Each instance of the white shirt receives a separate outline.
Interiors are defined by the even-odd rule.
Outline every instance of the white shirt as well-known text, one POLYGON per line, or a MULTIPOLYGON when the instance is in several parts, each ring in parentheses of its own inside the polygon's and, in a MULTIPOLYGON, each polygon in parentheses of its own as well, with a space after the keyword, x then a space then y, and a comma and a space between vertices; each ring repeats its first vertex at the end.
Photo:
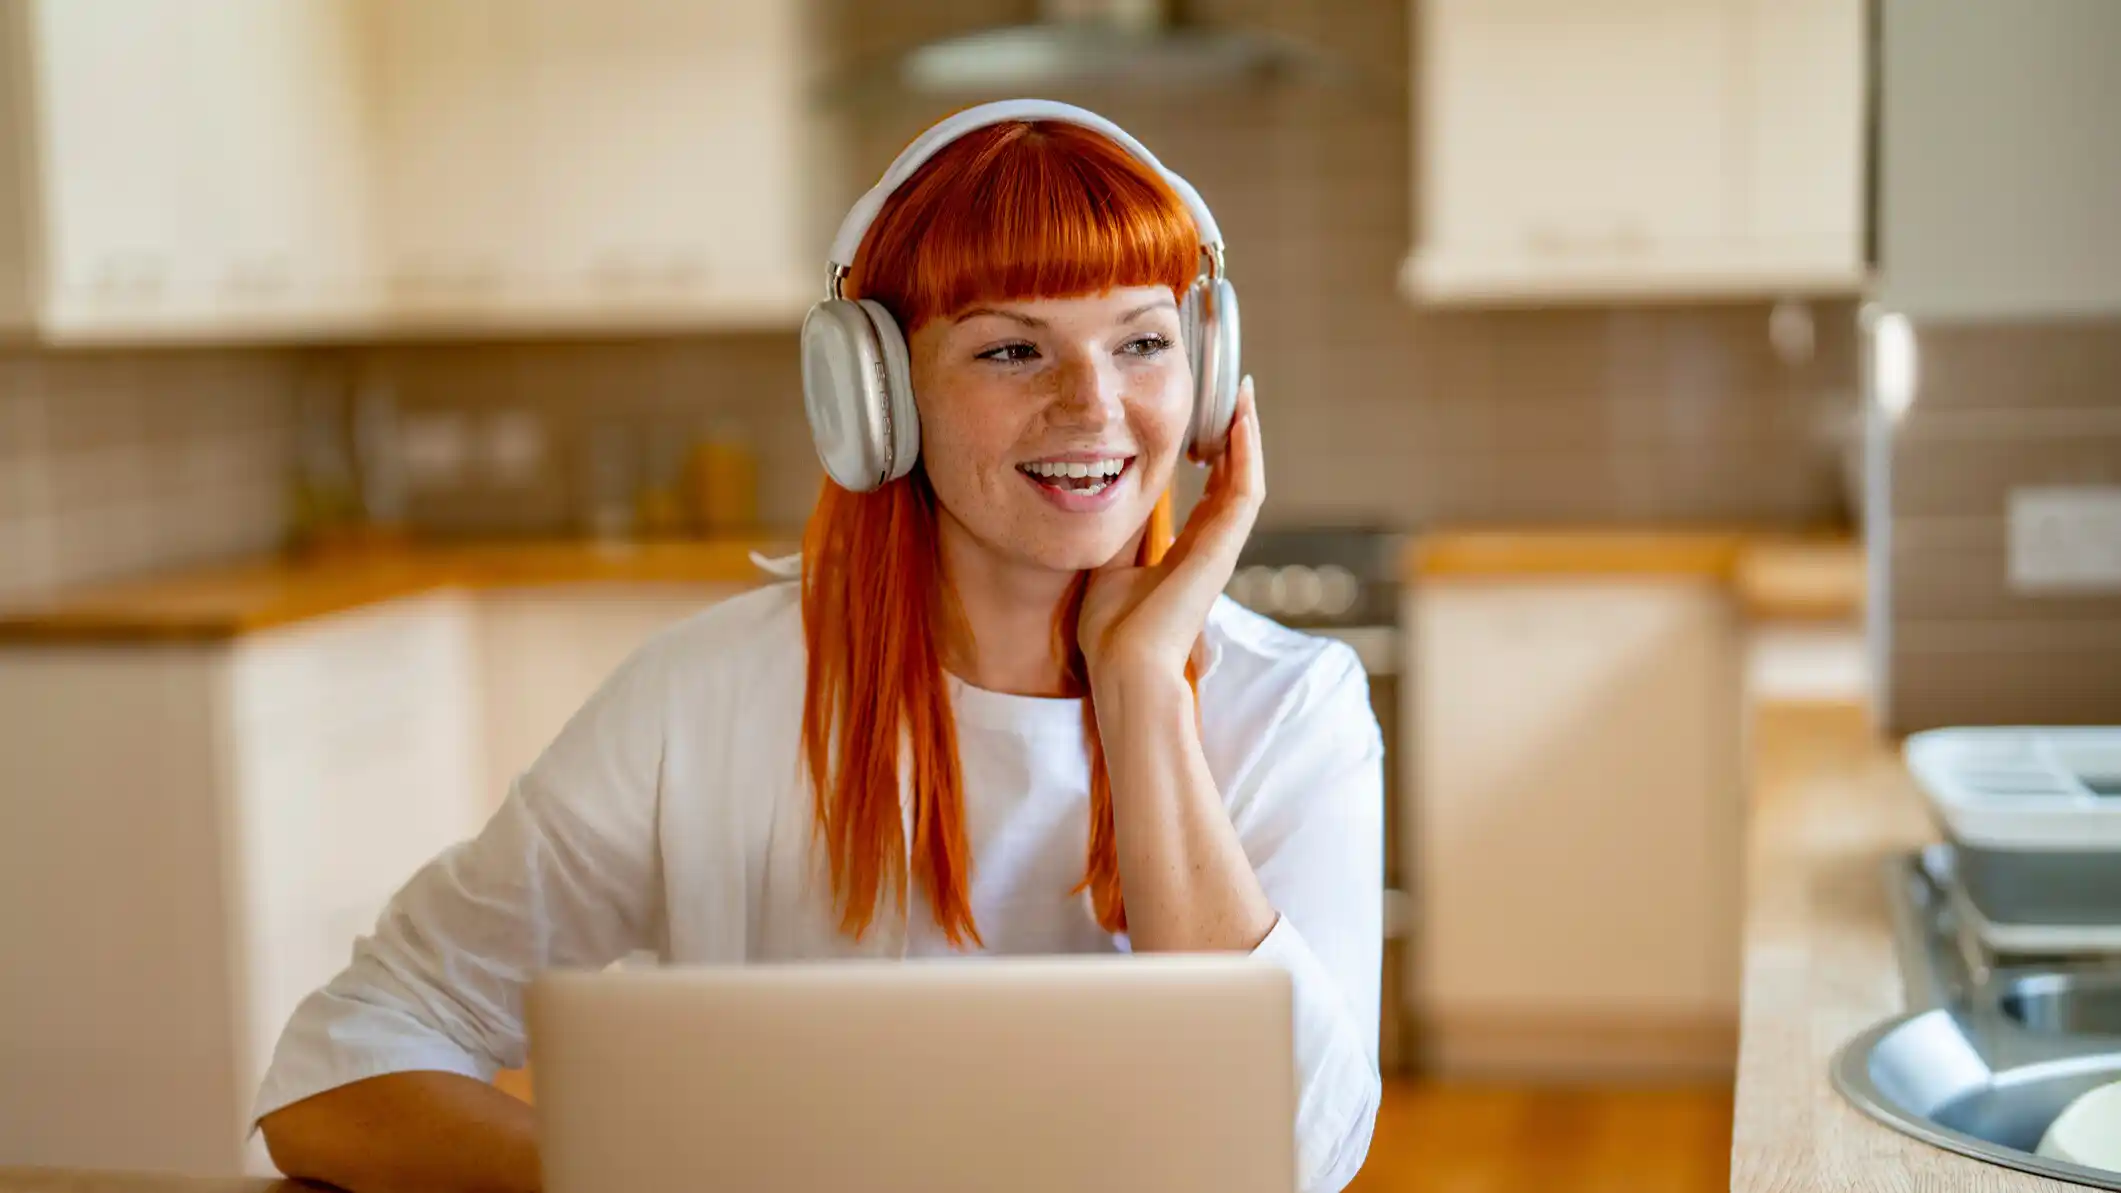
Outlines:
MULTIPOLYGON (((430 861, 395 896, 344 972, 296 1008, 255 1101, 255 1117, 354 1080, 400 1070, 443 1070, 485 1079, 525 1061, 524 988, 539 970, 603 966, 643 949, 674 965, 931 953, 948 949, 917 891, 903 924, 884 906, 861 943, 839 933, 823 851, 812 847, 813 797, 799 759, 805 652, 795 585, 779 583, 722 603, 657 635, 610 677, 524 775, 480 834, 430 861)), ((1300 1184, 1305 1191, 1338 1190, 1353 1177, 1367 1151, 1380 1091, 1376 1057, 1381 956, 1382 742, 1359 661, 1345 645, 1291 631, 1222 599, 1208 618, 1208 665, 1199 686, 1204 753, 1248 858, 1280 919, 1255 954, 1293 975, 1300 1184)), ((951 679, 973 866, 971 909, 990 953, 1089 953, 1126 948, 1097 924, 1087 894, 1070 896, 1084 869, 1089 775, 1079 701, 995 694, 951 679)))

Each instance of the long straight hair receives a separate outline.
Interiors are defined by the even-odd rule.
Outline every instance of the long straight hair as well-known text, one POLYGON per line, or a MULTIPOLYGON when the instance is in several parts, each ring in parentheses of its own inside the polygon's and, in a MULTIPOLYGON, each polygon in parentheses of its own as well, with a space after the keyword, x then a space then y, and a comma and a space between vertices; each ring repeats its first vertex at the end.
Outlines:
MULTIPOLYGON (((922 467, 870 493, 854 493, 827 479, 803 536, 801 604, 807 656, 802 749, 815 796, 815 830, 826 846, 841 932, 860 939, 887 893, 900 917, 907 913, 909 884, 917 884, 929 900, 936 924, 954 948, 982 944, 968 898, 971 867, 955 729, 944 668, 942 634, 960 623, 938 554, 937 499, 922 467), (913 835, 909 848, 902 819, 902 767, 913 835)), ((886 201, 853 263, 845 292, 884 304, 908 336, 926 321, 976 303, 1095 294, 1122 286, 1165 285, 1180 299, 1198 267, 1198 235, 1188 209, 1163 179, 1101 134, 1063 121, 1009 122, 977 130, 945 146, 886 201)), ((1126 926, 1110 785, 1075 627, 1085 581, 1079 576, 1055 618, 1052 643, 1069 695, 1081 695, 1090 770, 1089 831, 1083 879, 1070 894, 1088 889, 1099 924, 1111 932, 1126 926)), ((1167 493, 1155 504, 1136 557, 1143 566, 1159 563, 1173 539, 1167 493)))

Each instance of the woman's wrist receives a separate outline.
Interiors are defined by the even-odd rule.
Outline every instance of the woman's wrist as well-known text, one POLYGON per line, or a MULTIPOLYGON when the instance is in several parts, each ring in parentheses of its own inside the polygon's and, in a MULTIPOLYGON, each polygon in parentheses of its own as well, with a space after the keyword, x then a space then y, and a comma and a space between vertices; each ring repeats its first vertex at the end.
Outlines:
POLYGON ((1190 693, 1185 674, 1185 655, 1172 659, 1155 652, 1121 649, 1103 653, 1088 662, 1089 679, 1093 697, 1102 707, 1109 693, 1112 698, 1128 701, 1174 690, 1190 693))

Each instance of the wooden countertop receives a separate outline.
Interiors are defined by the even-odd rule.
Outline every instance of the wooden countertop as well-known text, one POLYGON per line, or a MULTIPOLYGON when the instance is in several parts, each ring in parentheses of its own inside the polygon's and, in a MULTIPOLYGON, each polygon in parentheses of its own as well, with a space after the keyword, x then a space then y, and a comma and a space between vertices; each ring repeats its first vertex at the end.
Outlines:
POLYGON ((315 1193, 325 1187, 282 1180, 231 1178, 202 1178, 64 1169, 0 1168, 0 1193, 315 1193))
POLYGON ((191 641, 213 642, 441 588, 494 588, 594 583, 635 584, 750 584, 765 576, 748 558, 752 550, 773 554, 793 549, 791 540, 749 539, 607 544, 579 541, 428 545, 371 549, 312 558, 274 558, 105 585, 67 593, 49 605, 0 613, 0 643, 191 641))
POLYGON ((1420 535, 1409 548, 1407 579, 1414 583, 1570 576, 1693 576, 1730 585, 1749 616, 1756 619, 1852 621, 1861 614, 1865 585, 1864 551, 1861 542, 1846 535, 1745 531, 1596 530, 1592 529, 1510 530, 1438 530, 1420 535))
POLYGON ((1855 1033, 1905 1009, 1883 876, 1886 859, 1936 839, 1919 797, 1894 745, 1874 734, 1862 709, 1854 704, 1765 705, 1756 713, 1754 780, 1748 834, 1741 1043, 1736 1086, 1731 1188, 1739 1193, 1797 1190, 1978 1190, 1987 1193, 2063 1193, 2080 1188, 1969 1159, 1913 1140, 1861 1115, 1832 1090, 1826 1069, 1833 1052, 1855 1033))
MULTIPOLYGON (((764 575, 748 559, 752 549, 772 554, 793 550, 794 536, 756 539, 607 544, 579 541, 443 544, 375 548, 311 558, 272 558, 103 585, 67 593, 44 606, 0 613, 0 643, 213 642, 436 589, 615 583, 749 584, 764 575)), ((1861 606, 1864 574, 1861 544, 1845 538, 1732 531, 1463 530, 1423 534, 1409 550, 1410 579, 1425 583, 1509 577, 1693 575, 1730 585, 1753 618, 1853 619, 1861 606)))

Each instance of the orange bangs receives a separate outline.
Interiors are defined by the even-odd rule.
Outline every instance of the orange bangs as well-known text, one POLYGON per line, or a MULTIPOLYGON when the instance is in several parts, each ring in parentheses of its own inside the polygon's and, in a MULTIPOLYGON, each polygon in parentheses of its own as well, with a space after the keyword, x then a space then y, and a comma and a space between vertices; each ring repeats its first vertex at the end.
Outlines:
POLYGON ((883 303, 908 336, 928 320, 979 302, 1086 295, 1124 286, 1163 284, 1181 298, 1199 266, 1199 237, 1189 211, 1167 182, 1103 135, 1077 125, 1058 122, 1015 123, 980 128, 944 147, 886 202, 852 265, 846 292, 883 303))
MULTIPOLYGON (((885 898, 904 916, 910 883, 927 895, 937 925, 954 947, 981 943, 969 902, 970 859, 954 723, 944 668, 942 634, 953 618, 938 553, 936 500, 923 470, 861 495, 826 480, 803 541, 802 612, 807 654, 802 746, 843 933, 860 938, 885 898)), ((1166 181, 1102 135, 1070 123, 1005 123, 974 131, 944 147, 886 201, 855 259, 843 292, 884 304, 908 336, 927 320, 984 301, 1077 296, 1126 286, 1167 285, 1179 299, 1197 271, 1198 237, 1190 212, 1166 181)), ((1109 932, 1126 930, 1109 783, 1074 627, 1081 583, 1055 617, 1054 646, 1072 692, 1082 695, 1090 768, 1089 842, 1080 891, 1089 890, 1098 920, 1109 932)), ((1169 495, 1153 511, 1137 562, 1157 563, 1172 542, 1169 495)))

